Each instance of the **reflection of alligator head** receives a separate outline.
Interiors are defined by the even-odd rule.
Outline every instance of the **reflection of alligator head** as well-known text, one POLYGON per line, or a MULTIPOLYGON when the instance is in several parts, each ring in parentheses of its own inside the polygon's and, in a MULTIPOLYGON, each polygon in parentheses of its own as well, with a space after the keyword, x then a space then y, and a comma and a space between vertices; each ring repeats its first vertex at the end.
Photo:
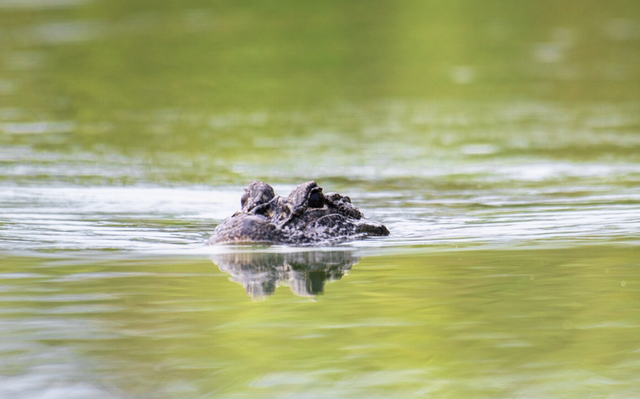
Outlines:
POLYGON ((301 296, 314 296, 323 293, 325 282, 338 280, 348 273, 352 266, 358 262, 359 258, 347 252, 302 252, 285 254, 273 253, 233 253, 214 255, 212 259, 219 267, 221 271, 231 274, 232 280, 245 286, 247 292, 254 300, 263 298, 274 293, 276 288, 281 284, 288 285, 295 294, 301 296))
POLYGON ((241 200, 242 209, 218 225, 207 244, 231 244, 256 243, 309 245, 323 243, 332 243, 372 236, 389 236, 389 230, 382 224, 366 220, 360 210, 351 204, 350 198, 336 193, 323 194, 322 189, 313 181, 298 185, 287 198, 276 195, 272 187, 265 183, 252 181, 241 200))

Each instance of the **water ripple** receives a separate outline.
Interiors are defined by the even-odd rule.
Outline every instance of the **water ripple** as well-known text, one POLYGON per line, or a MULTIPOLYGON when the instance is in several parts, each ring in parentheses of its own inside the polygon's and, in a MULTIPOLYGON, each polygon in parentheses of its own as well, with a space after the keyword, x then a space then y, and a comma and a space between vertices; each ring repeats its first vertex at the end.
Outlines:
MULTIPOLYGON (((470 245, 529 245, 537 243, 553 244, 602 241, 621 241, 636 242, 640 226, 640 195, 634 190, 614 185, 582 182, 579 186, 541 187, 488 188, 466 187, 456 190, 435 191, 431 189, 368 192, 356 189, 350 196, 370 219, 384 222, 390 229, 392 236, 385 239, 371 239, 350 244, 355 247, 376 247, 461 244, 470 245)), ((7 187, 0 191, 0 205, 4 209, 0 219, 0 249, 4 251, 98 250, 143 251, 192 250, 202 246, 206 238, 217 224, 236 210, 242 187, 212 188, 104 187, 7 187)), ((286 192, 291 186, 276 186, 277 191, 286 192)))

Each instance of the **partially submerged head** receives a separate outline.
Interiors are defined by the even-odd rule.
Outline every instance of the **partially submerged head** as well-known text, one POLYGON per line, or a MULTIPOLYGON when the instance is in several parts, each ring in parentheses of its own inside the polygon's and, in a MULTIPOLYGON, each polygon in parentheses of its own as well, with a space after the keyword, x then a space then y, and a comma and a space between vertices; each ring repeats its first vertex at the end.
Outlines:
POLYGON ((277 196, 272 187, 265 183, 253 181, 246 190, 241 200, 242 209, 219 225, 207 244, 221 244, 266 243, 304 245, 330 243, 371 236, 382 236, 390 234, 387 228, 381 224, 365 220, 362 213, 352 204, 350 198, 336 193, 324 194, 321 188, 312 180, 296 187, 287 197, 277 196))

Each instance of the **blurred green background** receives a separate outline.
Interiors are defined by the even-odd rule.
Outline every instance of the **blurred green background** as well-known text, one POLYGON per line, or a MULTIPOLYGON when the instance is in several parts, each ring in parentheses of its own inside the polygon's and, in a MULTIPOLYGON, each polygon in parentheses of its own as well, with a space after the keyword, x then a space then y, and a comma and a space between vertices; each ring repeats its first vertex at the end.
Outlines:
POLYGON ((20 81, 19 105, 52 112, 58 117, 100 120, 115 110, 141 111, 153 108, 214 111, 220 109, 313 106, 339 101, 359 101, 381 98, 474 99, 479 100, 512 99, 619 101, 639 99, 640 67, 639 25, 640 5, 637 1, 551 1, 529 2, 493 1, 327 1, 319 3, 292 1, 60 1, 61 6, 36 9, 8 5, 20 2, 0 2, 5 79, 20 81))
MULTIPOLYGON (((383 145, 392 158, 411 156, 411 148, 424 147, 422 158, 454 159, 436 151, 454 143, 488 143, 516 137, 521 143, 500 152, 499 156, 541 155, 594 159, 602 155, 602 129, 619 133, 637 132, 640 94, 640 4, 636 1, 429 1, 327 1, 316 3, 293 1, 246 1, 2 0, 0 10, 0 142, 8 150, 22 147, 59 154, 82 151, 102 169, 114 163, 104 155, 133 155, 123 163, 146 174, 142 181, 179 183, 240 184, 257 177, 288 182, 292 179, 345 175, 339 170, 314 174, 312 164, 363 165, 382 158, 371 143, 383 145), (308 159, 310 166, 301 171, 290 164, 308 159), (531 141, 546 134, 542 148, 531 141), (333 158, 330 153, 343 147, 346 153, 333 158), (261 172, 283 160, 273 171, 261 172), (597 138, 584 138, 599 129, 597 138), (353 162, 358 153, 369 154, 353 162), (553 148, 555 139, 565 144, 553 148), (510 110, 511 104, 525 104, 510 110), (287 159, 298 149, 295 159, 287 159)), ((637 154, 636 140, 616 137, 615 157, 637 154)), ((28 177, 2 176, 4 180, 38 181, 67 179, 48 170, 28 177)), ((22 154, 19 162, 42 165, 43 156, 22 154)), ((122 173, 108 182, 132 183, 140 180, 122 173)), ((99 177, 75 176, 73 183, 101 183, 99 177)), ((81 155, 64 161, 82 167, 81 155)))

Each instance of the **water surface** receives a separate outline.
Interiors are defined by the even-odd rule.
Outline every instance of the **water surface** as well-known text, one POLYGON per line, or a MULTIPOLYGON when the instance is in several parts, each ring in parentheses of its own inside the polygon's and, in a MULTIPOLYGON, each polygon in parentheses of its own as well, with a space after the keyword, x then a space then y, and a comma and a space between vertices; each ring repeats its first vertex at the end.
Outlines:
POLYGON ((640 9, 637 2, 546 1, 527 6, 504 1, 406 2, 358 1, 311 4, 282 0, 271 2, 146 2, 87 0, 0 0, 0 398, 123 398, 600 397, 640 397, 640 273, 640 9), (391 236, 319 248, 203 246, 215 226, 238 209, 243 190, 250 180, 266 180, 283 196, 303 181, 314 180, 326 190, 347 194, 368 218, 387 224, 391 236))

